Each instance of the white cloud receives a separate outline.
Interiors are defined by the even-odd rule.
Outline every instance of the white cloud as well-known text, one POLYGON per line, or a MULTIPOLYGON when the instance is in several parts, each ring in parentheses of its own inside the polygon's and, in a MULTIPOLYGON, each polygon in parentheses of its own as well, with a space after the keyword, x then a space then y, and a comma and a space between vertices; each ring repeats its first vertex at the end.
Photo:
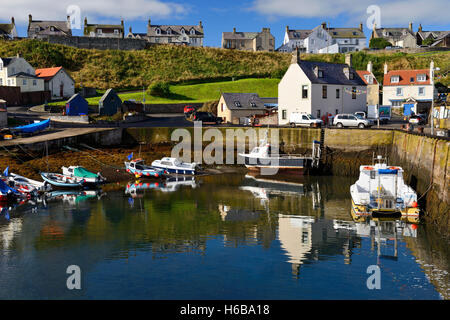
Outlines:
POLYGON ((269 17, 323 18, 324 21, 330 18, 343 17, 347 18, 346 22, 353 24, 365 21, 369 17, 365 10, 371 5, 378 5, 381 10, 381 22, 383 26, 402 25, 406 25, 411 21, 417 23, 437 25, 448 25, 450 6, 448 0, 383 0, 376 1, 372 0, 254 0, 253 5, 253 10, 269 17))
POLYGON ((34 20, 65 20, 67 15, 66 10, 71 4, 80 7, 82 20, 86 15, 89 21, 95 23, 95 22, 116 21, 122 18, 126 20, 140 19, 157 18, 163 18, 171 16, 181 16, 186 12, 187 7, 176 3, 159 0, 55 0, 22 0, 6 1, 2 0, 0 3, 0 21, 8 21, 14 16, 16 23, 24 23, 28 21, 28 14, 32 14, 34 20), (101 18, 101 21, 94 20, 101 18))

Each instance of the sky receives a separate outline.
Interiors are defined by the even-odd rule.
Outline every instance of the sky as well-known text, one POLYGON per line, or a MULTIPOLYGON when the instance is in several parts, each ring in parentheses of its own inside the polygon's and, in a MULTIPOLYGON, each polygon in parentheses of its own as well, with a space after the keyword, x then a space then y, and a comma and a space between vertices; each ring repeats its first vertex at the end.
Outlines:
MULTIPOLYGON (((133 32, 146 32, 147 21, 150 17, 152 24, 176 24, 195 25, 202 21, 205 35, 204 46, 220 47, 221 41, 221 33, 227 31, 232 31, 234 26, 239 31, 256 32, 267 26, 275 37, 276 48, 282 44, 286 25, 293 29, 311 29, 326 21, 330 27, 358 27, 359 23, 363 23, 365 35, 369 38, 373 23, 383 27, 407 27, 411 21, 415 32, 421 23, 424 30, 450 30, 450 0, 444 0, 298 0, 229 0, 225 1, 205 0, 182 1, 178 0, 56 0, 16 0, 12 1, 0 0, 0 23, 7 22, 14 16, 19 35, 25 37, 28 24, 28 14, 32 14, 34 20, 65 20, 69 13, 77 17, 82 27, 85 16, 89 23, 111 23, 120 24, 120 20, 124 19, 126 35, 131 25, 133 32)), ((82 29, 74 29, 73 35, 82 35, 82 29)))

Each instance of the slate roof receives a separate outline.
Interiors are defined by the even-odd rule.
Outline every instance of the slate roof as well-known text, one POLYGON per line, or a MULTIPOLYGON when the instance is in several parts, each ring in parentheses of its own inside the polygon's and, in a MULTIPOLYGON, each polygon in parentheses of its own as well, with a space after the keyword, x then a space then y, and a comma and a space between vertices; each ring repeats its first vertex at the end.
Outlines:
POLYGON ((98 28, 99 29, 102 29, 102 33, 113 33, 114 29, 118 29, 120 33, 124 34, 124 26, 121 24, 116 25, 110 24, 85 24, 84 27, 84 34, 89 36, 90 32, 96 32, 98 28))
POLYGON ((437 39, 449 33, 450 31, 419 31, 421 32, 417 32, 417 35, 421 37, 424 40, 430 37, 433 39, 437 39))
POLYGON ((1 23, 0 26, 0 35, 6 34, 10 34, 14 27, 14 24, 11 23, 7 24, 1 23))
POLYGON ((313 30, 295 29, 289 29, 288 32, 288 36, 289 40, 301 40, 307 38, 312 31, 313 30))
POLYGON ((376 35, 376 36, 382 38, 394 38, 401 39, 406 37, 409 35, 414 35, 409 28, 378 28, 374 31, 376 35), (387 32, 387 35, 385 35, 385 32, 387 32))
POLYGON ((40 78, 34 75, 26 73, 27 72, 21 72, 8 76, 10 77, 14 77, 27 78, 40 79, 40 78))
POLYGON ((429 85, 430 83, 429 69, 419 69, 415 70, 393 70, 384 75, 383 84, 385 86, 390 86, 413 85, 429 85), (417 75, 424 74, 426 75, 426 81, 417 81, 417 75), (391 77, 399 75, 399 82, 391 83, 391 77), (414 80, 411 82, 411 78, 414 80))
POLYGON ((362 31, 358 28, 326 28, 327 31, 332 38, 366 38, 366 37, 363 31, 362 31))
POLYGON ((343 85, 362 86, 366 86, 365 82, 361 79, 357 73, 352 67, 350 69, 347 64, 338 64, 322 62, 316 62, 310 61, 300 60, 299 65, 309 79, 312 83, 321 84, 338 84, 343 85), (354 79, 348 79, 344 72, 344 68, 348 68, 354 75, 354 79), (317 66, 318 69, 323 71, 323 78, 318 78, 315 74, 314 70, 317 66))
POLYGON ((28 32, 35 34, 37 33, 42 35, 43 34, 53 34, 53 33, 58 31, 65 34, 66 35, 71 36, 72 32, 69 25, 68 26, 68 21, 46 21, 32 20, 29 24, 28 28, 28 32), (58 30, 56 31, 50 31, 50 27, 52 27, 52 26, 58 30), (36 32, 36 28, 39 28, 39 31, 36 32))
POLYGON ((71 102, 77 98, 80 97, 85 101, 87 102, 87 101, 84 97, 79 94, 81 93, 77 93, 73 95, 72 96, 68 101, 67 99, 66 104, 70 103, 71 102))
POLYGON ((261 99, 257 93, 221 93, 229 110, 243 110, 247 109, 256 110, 265 109, 264 103, 261 99), (236 106, 235 102, 239 102, 241 107, 236 106), (256 105, 254 107, 250 104, 253 103, 256 105))
POLYGON ((203 36, 204 34, 203 27, 202 27, 198 25, 150 25, 148 28, 147 35, 150 36, 169 36, 177 37, 181 35, 182 35, 181 30, 184 29, 186 34, 192 37, 193 36, 203 36), (162 32, 159 34, 157 34, 156 31, 158 29, 162 32), (190 33, 191 29, 193 29, 195 33, 193 34, 190 33), (171 33, 168 33, 169 28, 171 33))
POLYGON ((362 80, 368 85, 370 84, 366 81, 366 80, 364 76, 367 75, 372 75, 373 81, 372 85, 373 84, 378 84, 378 82, 375 76, 370 72, 366 70, 360 70, 356 71, 362 80))
MULTIPOLYGON (((116 95, 118 97, 117 93, 111 88, 107 90, 104 94, 99 101, 99 102, 103 103, 108 96, 112 95, 116 95)), ((119 100, 121 100, 120 98, 119 96, 119 100)))
POLYGON ((224 32, 222 33, 224 39, 237 40, 245 40, 243 39, 251 40, 255 38, 259 35, 259 32, 224 32))
POLYGON ((2 56, 1 60, 3 61, 3 66, 6 67, 16 59, 15 57, 7 58, 3 58, 2 56))

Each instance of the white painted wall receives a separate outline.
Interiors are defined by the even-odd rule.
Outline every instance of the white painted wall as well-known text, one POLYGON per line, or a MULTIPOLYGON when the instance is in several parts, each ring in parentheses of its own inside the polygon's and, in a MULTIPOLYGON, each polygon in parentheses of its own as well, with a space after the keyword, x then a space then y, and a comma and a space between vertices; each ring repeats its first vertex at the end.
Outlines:
POLYGON ((74 82, 69 76, 64 69, 61 69, 52 79, 48 81, 46 86, 51 93, 51 97, 54 98, 61 98, 60 93, 60 85, 63 84, 63 97, 71 97, 75 92, 75 84, 74 82))
POLYGON ((433 85, 429 84, 425 85, 412 85, 404 86, 406 85, 400 86, 383 86, 383 105, 392 105, 391 100, 407 100, 408 98, 412 98, 416 100, 431 100, 437 94, 435 89, 433 91, 433 85), (419 87, 424 87, 425 91, 424 95, 419 95, 419 87), (403 94, 399 96, 397 93, 397 88, 402 88, 403 94))
POLYGON ((307 53, 318 53, 320 49, 324 48, 332 44, 332 40, 331 36, 327 33, 327 31, 323 29, 321 25, 312 30, 311 34, 304 40, 304 44, 307 53))
POLYGON ((15 59, 6 67, 2 67, 0 71, 0 81, 1 85, 8 86, 20 86, 21 92, 44 91, 44 81, 40 79, 26 78, 19 77, 19 78, 12 76, 15 74, 22 72, 32 75, 35 75, 35 69, 23 58, 20 57, 15 59))

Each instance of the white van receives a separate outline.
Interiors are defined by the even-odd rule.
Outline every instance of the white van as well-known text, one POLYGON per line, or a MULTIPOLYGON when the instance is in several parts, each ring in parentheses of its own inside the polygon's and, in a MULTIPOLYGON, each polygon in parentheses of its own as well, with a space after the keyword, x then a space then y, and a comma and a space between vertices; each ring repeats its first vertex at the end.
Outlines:
POLYGON ((295 113, 291 113, 289 119, 289 123, 291 127, 295 127, 298 125, 302 126, 319 127, 322 125, 322 120, 316 118, 310 114, 305 113, 293 112, 295 113))

